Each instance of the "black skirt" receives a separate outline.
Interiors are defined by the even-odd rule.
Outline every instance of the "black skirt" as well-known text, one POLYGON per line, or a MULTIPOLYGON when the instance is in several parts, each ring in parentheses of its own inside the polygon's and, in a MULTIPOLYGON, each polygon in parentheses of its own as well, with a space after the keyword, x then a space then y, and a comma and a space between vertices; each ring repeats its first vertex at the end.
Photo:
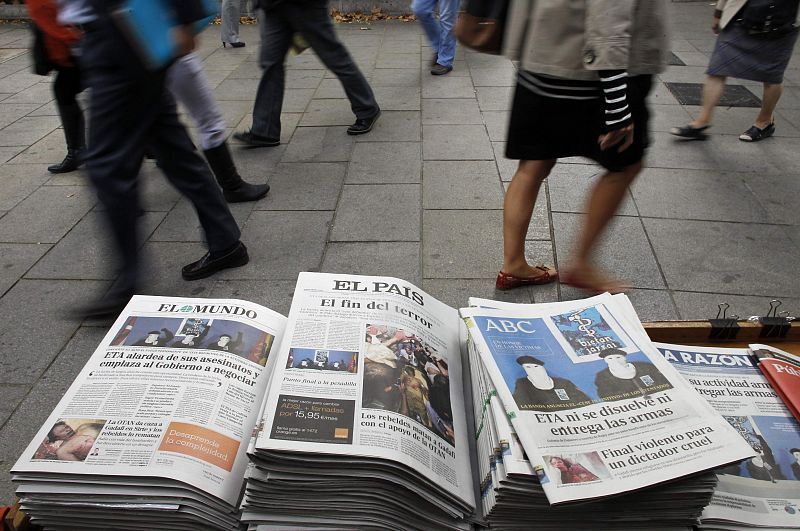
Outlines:
POLYGON ((535 93, 518 82, 512 107, 506 149, 506 158, 522 160, 548 160, 576 156, 583 156, 595 161, 610 171, 619 171, 642 160, 649 141, 648 131, 649 113, 646 102, 652 83, 652 75, 642 75, 629 77, 627 99, 632 113, 634 128, 634 143, 620 154, 615 146, 605 151, 600 150, 598 139, 604 132, 605 107, 602 97, 589 100, 576 100, 550 97, 535 93))

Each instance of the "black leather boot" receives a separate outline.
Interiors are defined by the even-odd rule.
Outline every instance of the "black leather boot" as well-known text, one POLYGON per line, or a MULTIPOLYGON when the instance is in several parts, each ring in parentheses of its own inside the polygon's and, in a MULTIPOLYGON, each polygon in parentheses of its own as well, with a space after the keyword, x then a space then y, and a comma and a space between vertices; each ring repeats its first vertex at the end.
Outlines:
POLYGON ((219 146, 204 151, 205 156, 217 180, 223 191, 224 198, 230 203, 253 201, 260 199, 266 195, 270 188, 268 184, 257 185, 248 183, 242 179, 237 170, 225 141, 219 146))
POLYGON ((59 105, 59 112, 65 135, 68 150, 65 158, 61 163, 49 166, 48 171, 52 173, 67 173, 77 170, 83 163, 82 156, 85 145, 85 127, 83 113, 79 105, 77 103, 70 105, 59 105))

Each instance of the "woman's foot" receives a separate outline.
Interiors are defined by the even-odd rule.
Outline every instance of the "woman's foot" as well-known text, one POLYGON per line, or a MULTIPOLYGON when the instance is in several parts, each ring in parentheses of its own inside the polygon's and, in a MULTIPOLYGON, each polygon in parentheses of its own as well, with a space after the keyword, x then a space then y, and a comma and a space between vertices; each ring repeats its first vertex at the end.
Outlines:
POLYGON ((233 48, 238 48, 245 47, 246 43, 242 41, 230 43, 225 43, 227 42, 223 41, 223 47, 225 47, 229 45, 233 48))
POLYGON ((507 290, 528 285, 540 285, 554 282, 558 277, 558 273, 556 269, 542 265, 532 267, 526 264, 524 268, 515 269, 511 272, 503 271, 499 272, 496 279, 496 288, 500 290, 507 290))
POLYGON ((572 268, 561 276, 561 283, 595 294, 607 292, 612 294, 623 293, 629 289, 629 286, 618 280, 611 278, 595 268, 588 267, 582 268, 572 268))
POLYGON ((772 122, 763 127, 759 127, 756 123, 739 136, 739 140, 747 142, 756 142, 767 138, 773 135, 775 131, 775 124, 772 122))
POLYGON ((700 125, 700 126, 690 123, 681 127, 675 127, 670 130, 671 134, 685 139, 696 140, 705 140, 708 136, 705 132, 711 125, 700 125))

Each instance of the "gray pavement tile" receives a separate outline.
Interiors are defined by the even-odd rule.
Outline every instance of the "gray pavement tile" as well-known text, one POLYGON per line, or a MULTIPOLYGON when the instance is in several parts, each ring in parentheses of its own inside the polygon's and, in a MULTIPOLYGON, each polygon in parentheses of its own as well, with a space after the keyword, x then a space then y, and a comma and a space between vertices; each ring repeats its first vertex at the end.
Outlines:
POLYGON ((347 171, 346 183, 353 184, 420 183, 421 177, 422 159, 420 142, 356 142, 347 171))
POLYGON ((475 88, 470 77, 438 76, 425 75, 422 79, 422 98, 465 98, 474 99, 476 96, 475 88))
POLYGON ((311 100, 299 123, 300 126, 349 126, 354 122, 355 118, 351 109, 349 101, 345 99, 326 99, 322 100, 311 100))
POLYGON ((510 111, 486 111, 482 113, 483 120, 486 125, 490 140, 493 142, 505 142, 507 137, 507 129, 510 115, 510 111))
POLYGON ((713 221, 768 222, 770 217, 746 183, 746 174, 732 174, 715 171, 685 170, 670 170, 651 168, 646 168, 633 184, 632 193, 640 214, 644 217, 707 220, 713 221))
POLYGON ((208 296, 214 298, 238 298, 259 304, 284 315, 288 315, 293 297, 296 280, 219 280, 212 288, 208 296))
MULTIPOLYGON (((490 280, 492 286, 503 261, 502 246, 502 211, 481 211, 425 210, 423 214, 423 278, 428 279, 436 278, 465 279, 485 278, 490 280), (476 240, 481 242, 481 248, 479 253, 474 252, 476 240)), ((533 264, 544 263, 553 264, 553 249, 550 241, 526 241, 525 252, 527 260, 533 264)))
POLYGON ((82 327, 75 334, 64 337, 62 344, 67 343, 56 358, 44 377, 35 384, 0 430, 0 498, 5 502, 11 502, 15 488, 10 479, 10 469, 41 427, 78 374, 105 334, 106 330, 102 328, 82 327))
POLYGON ((516 85, 516 69, 510 64, 503 64, 503 66, 497 66, 489 68, 480 66, 470 66, 470 73, 475 87, 480 87, 497 86, 504 87, 511 87, 516 85))
POLYGON ((519 161, 515 159, 509 159, 505 157, 505 150, 506 142, 494 142, 493 140, 492 145, 495 158, 499 171, 501 179, 505 182, 510 182, 517 170, 519 163, 519 161))
POLYGON ((651 104, 649 108, 651 112, 649 126, 650 131, 669 132, 671 128, 683 126, 691 120, 691 117, 687 111, 685 106, 679 105, 651 104))
POLYGON ((285 92, 283 103, 282 112, 287 113, 304 112, 314 93, 314 89, 294 89, 285 92))
POLYGON ((369 275, 390 276, 400 278, 419 286, 421 280, 420 269, 420 244, 416 242, 334 242, 329 244, 320 269, 324 272, 369 275))
MULTIPOLYGON (((0 102, 2 102, 6 99, 14 95, 12 94, 0 94, 0 102)), ((1 73, 0 75, 1 77, 1 73)))
MULTIPOLYGON (((224 119, 227 128, 234 128, 240 123, 245 116, 251 114, 253 107, 252 101, 232 100, 224 100, 216 102, 224 119)), ((188 116, 186 119, 186 123, 190 123, 195 124, 188 116)))
POLYGON ((41 106, 34 111, 28 114, 28 116, 57 116, 58 114, 57 101, 53 100, 41 106))
MULTIPOLYGON (((705 293, 677 291, 672 293, 682 320, 706 320, 716 317, 719 303, 726 302, 730 305, 727 315, 738 315, 743 319, 753 316, 764 316, 770 309, 770 302, 775 297, 765 296, 748 296, 720 293, 705 293)), ((787 310, 793 316, 800 314, 800 298, 779 297, 782 302, 780 311, 787 310)))
POLYGON ((297 127, 294 134, 283 155, 281 162, 337 162, 349 160, 355 137, 346 134, 346 127, 339 126, 335 127, 297 127))
POLYGON ((346 99, 346 95, 340 81, 334 78, 335 79, 323 79, 317 88, 313 96, 314 100, 326 99, 346 99))
POLYGON ((652 140, 647 155, 647 167, 690 169, 704 169, 709 170, 720 169, 714 154, 715 145, 708 141, 689 141, 681 140, 667 133, 656 132, 651 134, 652 140))
POLYGON ((0 244, 0 288, 0 296, 9 290, 52 246, 45 244, 0 244))
POLYGON ((209 278, 189 282, 182 279, 181 274, 182 267, 201 258, 207 251, 206 246, 200 243, 180 242, 157 242, 147 241, 141 249, 141 273, 142 285, 137 289, 137 294, 154 295, 163 295, 191 297, 208 297, 215 282, 220 278, 219 274, 209 278))
MULTIPOLYGON (((260 153, 259 157, 264 157, 269 162, 274 158, 272 164, 277 163, 282 155, 285 145, 280 147, 260 148, 251 148, 235 139, 231 134, 227 140, 231 146, 241 147, 242 149, 237 151, 242 153, 249 152, 254 155, 260 153)), ((296 113, 284 113, 281 114, 281 129, 280 140, 282 144, 288 144, 303 114, 302 112, 296 113)), ((250 130, 252 126, 252 114, 247 113, 235 128, 235 131, 241 131, 250 130)))
POLYGON ((661 81, 673 83, 673 82, 682 83, 703 83, 706 77, 707 63, 706 65, 692 66, 670 66, 663 72, 658 75, 658 77, 661 81))
POLYGON ((32 165, 25 165, 3 164, 0 168, 0 187, 4 191, 0 196, 0 210, 7 211, 13 208, 37 189, 41 185, 49 179, 50 175, 42 168, 32 165))
POLYGON ((535 302, 529 286, 511 290, 502 291, 495 288, 494 279, 447 279, 436 278, 432 279, 424 279, 421 288, 440 301, 454 308, 468 307, 468 298, 477 297, 520 304, 530 304, 535 302))
POLYGON ((54 130, 37 142, 25 149, 10 161, 11 164, 37 164, 37 170, 41 172, 46 172, 46 165, 61 162, 65 157, 67 148, 65 141, 63 129, 59 128, 54 130))
MULTIPOLYGON (((710 54, 689 50, 678 50, 673 47, 673 52, 688 66, 708 66, 710 59, 710 54)), ((698 79, 704 79, 704 76, 698 79)))
MULTIPOLYGON (((155 242, 205 242, 205 235, 192 203, 184 198, 179 201, 158 226, 148 240, 155 242)), ((244 225, 254 207, 254 202, 239 203, 229 204, 230 210, 240 228, 244 225)))
POLYGON ((312 50, 305 50, 302 54, 288 57, 286 62, 288 69, 303 69, 318 70, 325 69, 323 64, 313 52, 312 50))
POLYGON ((422 100, 422 107, 423 125, 429 125, 433 124, 442 125, 459 125, 484 124, 476 99, 452 99, 444 98, 442 99, 426 99, 422 100))
POLYGON ((0 104, 0 130, 41 107, 41 104, 23 103, 8 103, 4 102, 0 104))
POLYGON ((663 83, 657 82, 654 80, 653 86, 649 95, 648 100, 650 104, 656 104, 679 105, 679 102, 663 83))
POLYGON ((380 53, 377 58, 375 65, 377 69, 395 69, 402 68, 419 69, 421 64, 419 53, 380 53))
POLYGON ((0 312, 5 316, 0 325, 0 359, 3 369, 3 382, 7 384, 33 384, 46 369, 79 327, 79 323, 68 315, 68 310, 86 301, 88 297, 99 295, 108 286, 108 282, 78 281, 21 280, 0 299, 0 312), (27 300, 27 304, 20 303, 27 300))
POLYGON ((797 205, 797 199, 800 195, 800 183, 796 172, 771 175, 743 174, 743 179, 753 194, 757 197, 761 204, 768 212, 769 221, 773 223, 784 223, 794 225, 800 225, 800 210, 797 205))
POLYGON ((293 89, 301 88, 305 89, 316 89, 322 81, 325 71, 323 70, 289 70, 286 74, 286 89, 293 89))
POLYGON ((418 87, 396 86, 375 86, 373 89, 376 99, 382 110, 387 111, 420 111, 420 90, 418 87))
POLYGON ((425 161, 423 168, 423 209, 455 209, 459 210, 474 209, 503 209, 503 191, 496 166, 493 161, 425 161))
MULTIPOLYGON (((139 204, 144 211, 166 212, 171 210, 182 196, 171 184, 154 162, 147 162, 143 164, 139 176, 139 204)), ((69 174, 53 177, 48 183, 54 182, 58 179, 69 179, 73 185, 86 184, 86 177, 85 172, 74 172, 69 174)), ((95 212, 105 210, 104 204, 98 202, 94 208, 95 212)))
POLYGON ((241 268, 221 272, 217 278, 224 279, 256 280, 271 279, 295 280, 300 271, 317 271, 320 265, 333 212, 318 211, 284 212, 254 211, 244 228, 242 239, 248 247, 251 260, 249 264, 241 268))
MULTIPOLYGON (((22 401, 30 390, 31 386, 26 384, 20 385, 10 385, 0 384, 0 395, 4 396, 0 404, 0 426, 2 426, 8 419, 16 408, 22 401)), ((0 493, 0 499, 5 499, 0 493)))
POLYGON ((373 87, 391 86, 412 87, 418 87, 420 84, 420 70, 416 68, 405 68, 391 69, 385 68, 373 73, 370 82, 373 87))
POLYGON ((56 243, 91 209, 96 201, 96 195, 87 187, 79 187, 66 186, 62 187, 43 187, 36 190, 0 220, 0 241, 18 243, 56 243))
POLYGON ((503 55, 498 55, 486 54, 469 50, 467 50, 465 54, 465 59, 472 68, 480 67, 481 68, 490 69, 505 68, 503 67, 513 66, 511 61, 503 55))
POLYGON ((800 86, 785 86, 783 92, 781 99, 779 102, 777 107, 778 111, 785 109, 800 109, 800 86))
POLYGON ((400 184, 398 185, 345 185, 342 191, 330 239, 332 241, 420 241, 420 221, 421 187, 417 184, 400 184))
POLYGON ((272 211, 287 210, 334 210, 344 179, 346 165, 342 163, 281 163, 275 167, 269 178, 270 192, 264 199, 254 203, 255 210, 268 210, 272 211))
MULTIPOLYGON (((227 70, 222 70, 219 72, 224 72, 226 78, 231 80, 236 79, 256 79, 260 80, 262 76, 263 71, 250 61, 246 61, 239 64, 233 71, 227 70)), ((204 65, 204 71, 207 73, 212 70, 206 65, 204 65)), ((320 72, 320 78, 322 71, 312 71, 312 76, 314 72, 320 72)), ((309 87, 291 87, 294 88, 311 88, 309 87)), ((288 71, 287 73, 287 83, 288 81, 288 71)), ((293 70, 292 73, 297 72, 293 70)))
POLYGON ((491 160, 495 157, 485 126, 481 125, 423 125, 423 160, 491 160))
POLYGON ((397 40, 389 41, 383 40, 383 42, 379 43, 380 47, 380 53, 383 55, 401 53, 419 53, 422 44, 417 40, 397 40))
MULTIPOLYGON (((15 94, 21 92, 30 87, 42 81, 42 77, 28 72, 26 68, 10 75, 0 78, 0 93, 11 93, 15 94)), ((6 65, 8 63, 8 61, 2 64, 6 65)))
POLYGON ((4 147, 0 146, 0 165, 10 160, 26 148, 26 146, 12 146, 4 147))
MULTIPOLYGON (((554 212, 560 212, 581 213, 585 212, 585 204, 594 187, 604 173, 602 168, 597 166, 580 164, 557 164, 548 179, 551 202, 551 207, 554 212)), ((628 192, 619 208, 618 215, 634 216, 638 215, 635 203, 628 192)))
POLYGON ((38 83, 24 89, 5 101, 6 104, 24 104, 29 103, 42 105, 51 101, 54 99, 53 87, 51 83, 47 82, 42 83, 38 83))
MULTIPOLYGON (((118 274, 114 266, 117 258, 113 240, 108 230, 105 215, 101 212, 90 212, 41 259, 24 276, 30 279, 114 280, 118 274)), ((141 245, 150 236, 166 215, 162 212, 148 212, 139 218, 137 229, 141 245)))
MULTIPOLYGON (((634 288, 665 289, 665 285, 656 260, 640 219, 635 217, 615 216, 596 245, 595 262, 600 268, 634 288)), ((569 260, 574 247, 577 234, 583 224, 583 216, 578 214, 564 213, 553 213, 553 221, 558 261, 562 271, 569 260)))
POLYGON ((780 109, 775 112, 776 120, 775 118, 776 125, 776 129, 781 128, 786 124, 792 125, 795 129, 800 128, 800 109, 793 109, 788 108, 784 109, 780 109))
POLYGON ((514 87, 476 87, 478 103, 482 111, 491 111, 495 110, 502 111, 506 111, 511 109, 512 99, 514 92, 514 87))
POLYGON ((800 285, 796 280, 796 269, 797 249, 781 227, 760 224, 654 219, 644 219, 644 224, 670 288, 674 290, 793 297, 800 297, 800 285))
POLYGON ((60 126, 60 119, 55 116, 42 116, 38 117, 23 117, 0 130, 0 145, 5 146, 17 146, 33 144, 60 126))
POLYGON ((355 137, 357 142, 372 142, 403 141, 418 142, 421 138, 421 113, 418 111, 384 111, 371 132, 367 134, 355 137))

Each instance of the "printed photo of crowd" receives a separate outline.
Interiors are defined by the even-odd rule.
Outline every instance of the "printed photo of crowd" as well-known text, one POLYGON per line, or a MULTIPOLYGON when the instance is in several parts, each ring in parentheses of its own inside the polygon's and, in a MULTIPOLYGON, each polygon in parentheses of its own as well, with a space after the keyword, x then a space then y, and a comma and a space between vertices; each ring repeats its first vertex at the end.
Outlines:
POLYGON ((396 412, 416 421, 452 445, 455 441, 450 394, 448 363, 434 348, 424 342, 413 333, 383 325, 370 325, 366 327, 364 354, 364 371, 362 407, 396 412))
POLYGON ((275 337, 258 329, 236 321, 188 318, 130 316, 112 342, 112 346, 131 346, 157 348, 204 349, 231 353, 259 364, 265 366, 275 337))
POLYGON ((287 369, 317 370, 354 373, 358 371, 358 352, 331 350, 324 350, 305 348, 290 348, 286 366, 287 369))
POLYGON ((97 419, 59 419, 52 427, 31 458, 35 460, 84 461, 89 454, 106 421, 97 419))

